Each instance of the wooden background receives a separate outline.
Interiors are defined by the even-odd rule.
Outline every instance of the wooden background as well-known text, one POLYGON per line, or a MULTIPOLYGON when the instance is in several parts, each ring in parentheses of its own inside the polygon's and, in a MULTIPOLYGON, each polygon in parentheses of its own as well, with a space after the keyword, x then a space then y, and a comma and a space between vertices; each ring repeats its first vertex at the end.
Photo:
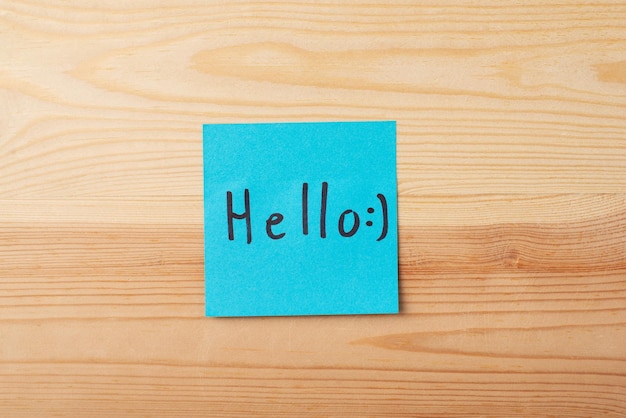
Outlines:
POLYGON ((0 415, 8 417, 73 416, 199 416, 626 417, 626 4, 622 1, 400 1, 248 1, 213 3, 202 1, 0 1, 0 415), (203 242, 201 124, 221 122, 375 120, 398 120, 398 149, 401 315, 216 319, 203 317, 203 242))

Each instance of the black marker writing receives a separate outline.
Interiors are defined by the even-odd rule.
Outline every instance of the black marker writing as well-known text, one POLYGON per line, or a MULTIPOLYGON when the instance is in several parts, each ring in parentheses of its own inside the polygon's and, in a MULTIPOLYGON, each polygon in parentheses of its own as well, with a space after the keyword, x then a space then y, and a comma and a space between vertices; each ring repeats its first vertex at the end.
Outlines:
POLYGON ((247 244, 251 243, 252 238, 250 208, 249 190, 245 188, 244 193, 244 199, 245 211, 241 214, 234 213, 232 207, 232 194, 229 190, 227 193, 227 209, 228 231, 228 236, 229 240, 234 240, 234 234, 233 219, 246 219, 247 237, 247 244))
POLYGON ((380 241, 386 237, 388 229, 388 213, 387 202, 385 196, 381 194, 377 194, 377 198, 378 198, 381 204, 382 211, 383 225, 382 229, 381 234, 377 240, 378 241, 380 241))
POLYGON ((352 210, 348 209, 341 214, 339 218, 338 227, 339 232, 341 236, 346 237, 350 237, 354 235, 358 230, 360 224, 360 220, 358 214, 352 210), (352 213, 354 218, 353 225, 350 230, 346 232, 344 226, 345 216, 352 213))
POLYGON ((272 239, 279 239, 285 236, 285 233, 274 234, 272 231, 272 226, 275 225, 279 224, 284 218, 282 214, 278 213, 274 213, 270 215, 270 216, 266 221, 266 232, 268 236, 272 239))
POLYGON ((326 238, 326 215, 327 205, 328 183, 323 181, 322 186, 321 202, 320 217, 320 238, 326 238))
POLYGON ((302 188, 302 227, 303 235, 308 235, 308 183, 303 183, 302 188))
MULTIPOLYGON (((252 218, 250 200, 250 193, 248 189, 244 189, 244 212, 238 213, 233 210, 233 194, 230 190, 226 192, 226 203, 228 238, 231 242, 235 239, 234 220, 245 220, 246 230, 246 241, 249 245, 252 241, 252 218)), ((357 234, 361 225, 361 218, 357 211, 352 209, 345 209, 337 219, 337 231, 341 237, 350 238, 357 234)), ((275 240, 283 239, 288 232, 278 226, 285 219, 283 213, 275 212, 269 215, 265 222, 265 232, 268 238, 275 240)), ((320 207, 319 228, 320 238, 324 239, 327 237, 328 197, 329 186, 327 182, 321 182, 321 192, 319 197, 320 207)), ((301 195, 302 234, 307 237, 309 230, 309 183, 303 183, 301 195)), ((387 200, 383 194, 379 193, 376 196, 380 204, 382 223, 375 223, 381 226, 381 232, 376 241, 381 241, 387 236, 389 225, 387 200)), ((367 228, 374 226, 373 216, 377 215, 378 211, 368 206, 365 224, 367 228)))

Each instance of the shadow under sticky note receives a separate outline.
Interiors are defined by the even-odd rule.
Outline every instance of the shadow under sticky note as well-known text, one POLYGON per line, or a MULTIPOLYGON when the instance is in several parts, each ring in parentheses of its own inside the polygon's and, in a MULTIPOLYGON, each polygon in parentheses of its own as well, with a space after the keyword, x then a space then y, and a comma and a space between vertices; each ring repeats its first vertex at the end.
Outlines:
POLYGON ((205 298, 207 316, 266 316, 289 315, 379 314, 398 313, 398 269, 396 159, 396 123, 389 121, 378 122, 271 123, 263 124, 212 124, 203 126, 205 253, 205 298))

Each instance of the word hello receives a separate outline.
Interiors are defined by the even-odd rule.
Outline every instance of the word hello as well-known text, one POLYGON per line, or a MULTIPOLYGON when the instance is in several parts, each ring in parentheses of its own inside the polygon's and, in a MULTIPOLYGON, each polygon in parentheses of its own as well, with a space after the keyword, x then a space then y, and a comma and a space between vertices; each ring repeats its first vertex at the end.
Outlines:
MULTIPOLYGON (((233 195, 231 191, 226 192, 227 217, 228 229, 228 237, 231 241, 235 239, 234 230, 234 220, 245 220, 248 244, 252 243, 252 236, 250 200, 250 194, 248 189, 244 189, 244 206, 245 210, 241 213, 234 213, 233 208, 233 195)), ((350 208, 342 212, 337 220, 337 231, 343 237, 353 237, 358 231, 361 224, 361 219, 358 213, 350 208), (346 218, 351 218, 350 227, 346 227, 346 218)), ((270 239, 277 240, 284 238, 287 233, 280 230, 280 224, 284 219, 283 214, 276 212, 270 214, 265 221, 265 232, 270 239)), ((321 191, 319 211, 320 215, 319 226, 319 234, 322 239, 327 237, 327 215, 328 183, 323 181, 321 191)), ((308 183, 302 183, 302 235, 309 235, 309 206, 308 183)), ((381 232, 376 241, 381 241, 386 237, 388 229, 388 211, 386 197, 380 193, 376 195, 381 208, 381 215, 382 219, 381 232)), ((369 207, 366 212, 371 215, 375 213, 374 207, 369 207)), ((373 221, 367 219, 365 223, 367 227, 373 227, 373 221)))

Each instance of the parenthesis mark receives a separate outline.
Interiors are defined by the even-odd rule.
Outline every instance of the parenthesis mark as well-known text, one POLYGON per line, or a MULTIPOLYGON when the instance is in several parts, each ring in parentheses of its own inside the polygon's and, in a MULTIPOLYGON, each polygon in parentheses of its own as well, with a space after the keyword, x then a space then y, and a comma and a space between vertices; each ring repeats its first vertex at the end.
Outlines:
POLYGON ((382 210, 383 225, 381 233, 377 240, 378 241, 380 241, 386 237, 388 230, 388 212, 387 203, 386 199, 384 195, 380 193, 376 195, 380 202, 382 210))

